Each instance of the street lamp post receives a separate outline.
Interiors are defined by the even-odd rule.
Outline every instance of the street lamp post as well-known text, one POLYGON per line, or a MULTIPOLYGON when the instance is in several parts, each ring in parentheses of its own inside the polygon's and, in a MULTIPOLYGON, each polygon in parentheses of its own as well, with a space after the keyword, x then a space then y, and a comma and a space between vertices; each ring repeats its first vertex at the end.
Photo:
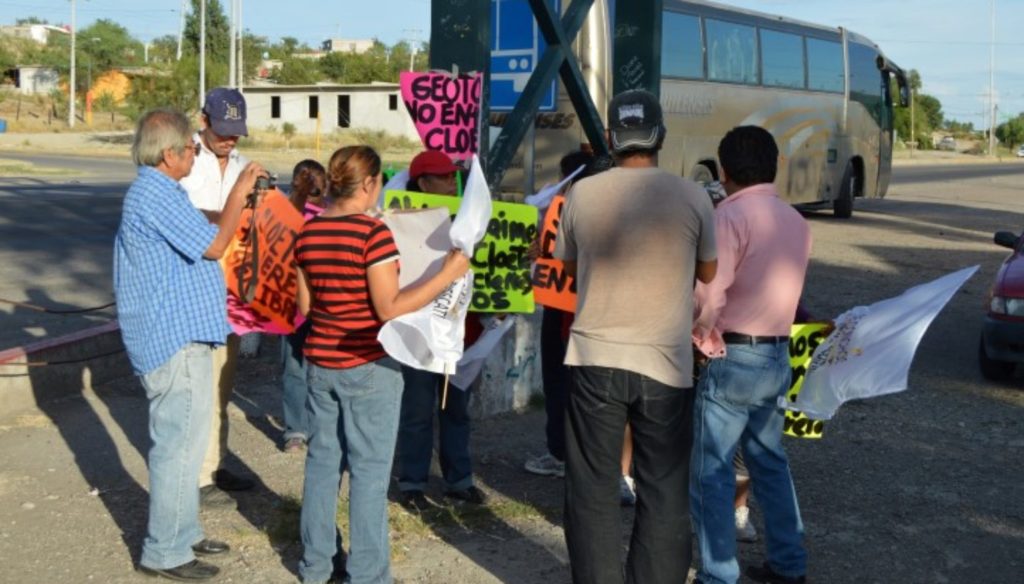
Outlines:
POLYGON ((75 58, 76 44, 76 4, 75 0, 71 0, 71 28, 70 32, 71 36, 70 59, 69 86, 69 105, 68 124, 71 129, 75 124, 75 102, 76 98, 75 85, 76 80, 75 76, 76 62, 75 58))

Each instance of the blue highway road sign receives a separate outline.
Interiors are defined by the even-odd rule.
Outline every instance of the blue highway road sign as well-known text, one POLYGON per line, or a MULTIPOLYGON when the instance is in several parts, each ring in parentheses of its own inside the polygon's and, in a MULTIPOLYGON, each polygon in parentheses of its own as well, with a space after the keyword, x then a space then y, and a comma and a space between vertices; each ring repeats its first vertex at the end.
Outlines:
MULTIPOLYGON (((491 111, 511 111, 515 106, 538 62, 547 46, 542 36, 527 0, 491 0, 491 7, 491 111)), ((541 100, 540 111, 554 111, 556 107, 557 77, 541 100)), ((555 15, 560 15, 560 0, 547 0, 555 15)))

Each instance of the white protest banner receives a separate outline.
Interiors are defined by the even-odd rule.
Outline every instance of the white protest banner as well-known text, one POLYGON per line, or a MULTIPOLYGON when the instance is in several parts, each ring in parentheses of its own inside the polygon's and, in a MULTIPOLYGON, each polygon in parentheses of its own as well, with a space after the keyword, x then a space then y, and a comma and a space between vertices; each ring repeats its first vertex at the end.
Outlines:
POLYGON ((420 283, 439 271, 443 265, 444 258, 451 246, 450 237, 451 222, 447 210, 442 208, 433 209, 386 211, 381 215, 381 219, 390 229, 400 254, 400 264, 399 287, 403 288, 420 283))
POLYGON ((468 390, 472 383, 479 375, 487 358, 495 349, 507 331, 511 329, 516 320, 514 316, 509 316, 503 319, 494 319, 489 323, 484 332, 473 345, 467 349, 458 363, 455 375, 451 379, 452 385, 462 390, 468 390))
POLYGON ((959 288, 977 271, 979 266, 973 266, 910 289, 897 297, 881 301, 867 307, 857 307, 835 318, 835 329, 815 350, 801 390, 795 403, 787 404, 784 396, 780 398, 779 407, 804 412, 810 419, 827 420, 832 418, 842 403, 852 400, 874 397, 902 391, 907 388, 909 371, 917 346, 930 324, 959 288))
MULTIPOLYGON (((389 321, 381 328, 378 339, 391 357, 408 366, 437 373, 453 373, 463 353, 464 325, 473 290, 473 273, 469 271, 426 306, 417 311, 389 321)), ((449 232, 450 246, 457 248, 472 258, 474 245, 484 237, 491 215, 491 195, 478 160, 474 154, 471 170, 462 204, 449 232)))

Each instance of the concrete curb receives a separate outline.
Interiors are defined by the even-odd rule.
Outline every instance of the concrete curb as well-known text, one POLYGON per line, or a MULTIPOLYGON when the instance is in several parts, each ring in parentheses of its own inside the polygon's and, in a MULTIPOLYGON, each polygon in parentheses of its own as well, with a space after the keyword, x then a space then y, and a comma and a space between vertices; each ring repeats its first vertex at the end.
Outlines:
POLYGON ((113 322, 63 336, 45 340, 0 352, 0 411, 8 414, 31 410, 43 404, 78 395, 98 385, 133 374, 123 345, 118 321, 113 322), (29 366, 24 363, 51 363, 69 361, 75 363, 29 366))

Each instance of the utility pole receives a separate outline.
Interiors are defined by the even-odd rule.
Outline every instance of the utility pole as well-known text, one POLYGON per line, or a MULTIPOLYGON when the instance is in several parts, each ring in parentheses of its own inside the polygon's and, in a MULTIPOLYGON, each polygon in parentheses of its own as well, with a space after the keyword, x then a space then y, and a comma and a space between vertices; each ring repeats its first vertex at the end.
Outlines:
POLYGON ((244 49, 243 16, 243 0, 237 0, 238 5, 237 16, 238 20, 236 29, 237 35, 237 48, 238 52, 237 57, 237 69, 236 78, 240 93, 243 89, 244 85, 244 49))
POLYGON ((237 37, 236 33, 237 19, 237 0, 230 0, 231 4, 230 10, 229 33, 229 76, 228 85, 233 88, 237 88, 236 77, 237 72, 236 63, 236 43, 237 37))
POLYGON ((415 70, 415 58, 419 48, 421 29, 405 29, 404 32, 409 34, 407 41, 409 43, 410 53, 410 59, 409 70, 410 72, 415 70))
POLYGON ((186 10, 187 0, 182 0, 180 15, 180 22, 176 58, 177 61, 181 61, 182 55, 183 37, 186 19, 185 12, 186 10))
POLYGON ((915 91, 913 87, 910 88, 910 96, 911 116, 910 120, 911 124, 910 158, 913 158, 913 154, 917 144, 915 129, 915 91))
POLYGON ((199 72, 199 91, 198 96, 200 109, 204 106, 205 100, 205 87, 206 79, 205 75, 206 55, 206 0, 200 0, 200 46, 199 57, 200 63, 199 72))
POLYGON ((991 16, 991 31, 990 54, 990 79, 989 102, 989 118, 990 122, 989 133, 989 147, 988 152, 990 157, 995 154, 995 129, 996 125, 995 112, 995 90, 994 81, 995 47, 995 33, 996 29, 995 12, 995 0, 991 0, 990 8, 991 16))
POLYGON ((68 123, 70 128, 75 127, 75 120, 76 94, 75 90, 76 76, 76 4, 75 0, 71 0, 71 31, 70 56, 69 87, 69 112, 68 123))

